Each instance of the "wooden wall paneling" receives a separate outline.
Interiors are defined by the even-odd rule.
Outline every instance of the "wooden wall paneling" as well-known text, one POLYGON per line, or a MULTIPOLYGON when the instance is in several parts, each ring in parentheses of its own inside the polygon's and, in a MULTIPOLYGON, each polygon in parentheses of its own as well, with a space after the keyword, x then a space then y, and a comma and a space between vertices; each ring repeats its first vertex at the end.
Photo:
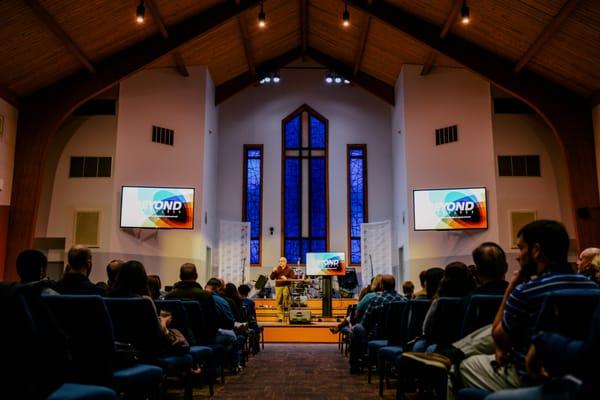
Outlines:
POLYGON ((0 208, 0 277, 4 276, 5 264, 6 253, 7 245, 7 236, 9 217, 10 206, 6 205, 2 205, 0 208))
POLYGON ((170 35, 167 41, 159 35, 146 40, 111 56, 96 65, 97 73, 91 77, 87 72, 79 72, 36 93, 23 100, 19 113, 10 214, 9 218, 5 278, 11 280, 16 279, 15 262, 18 253, 32 244, 41 192, 44 162, 46 157, 48 142, 53 139, 64 119, 80 104, 96 95, 117 84, 121 80, 162 56, 171 52, 194 38, 211 30, 253 5, 258 4, 256 0, 241 1, 240 7, 226 2, 205 11, 169 28, 170 35))
MULTIPOLYGON (((494 84, 523 101, 537 111, 557 136, 564 152, 568 168, 569 188, 574 210, 581 208, 591 210, 600 210, 600 203, 596 173, 596 162, 593 143, 594 139, 588 100, 529 71, 516 75, 512 72, 513 62, 465 40, 450 34, 442 43, 439 38, 436 27, 430 23, 385 3, 374 3, 373 7, 367 7, 360 4, 355 0, 351 0, 353 4, 360 6, 375 17, 400 30, 462 64, 466 67, 490 80, 494 84)), ((574 213, 573 218, 580 247, 588 247, 600 241, 600 213, 592 213, 584 217, 574 213)))
MULTIPOLYGON (((454 25, 456 25, 460 10, 464 0, 454 0, 451 8, 447 15, 443 26, 440 33, 440 39, 444 39, 454 25)), ((421 71, 421 75, 424 76, 428 74, 432 69, 437 55, 434 51, 430 51, 428 55, 421 71)))

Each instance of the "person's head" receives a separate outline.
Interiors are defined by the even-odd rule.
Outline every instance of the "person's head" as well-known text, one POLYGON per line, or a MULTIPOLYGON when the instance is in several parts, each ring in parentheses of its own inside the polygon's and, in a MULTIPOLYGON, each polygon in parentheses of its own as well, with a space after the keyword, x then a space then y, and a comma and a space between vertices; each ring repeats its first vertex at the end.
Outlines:
POLYGON ((426 293, 428 298, 432 299, 438 291, 439 284, 444 274, 444 269, 437 267, 433 267, 426 270, 425 283, 426 293))
POLYGON ((560 222, 549 220, 537 220, 526 225, 520 229, 517 235, 518 240, 517 245, 519 249, 519 254, 517 258, 525 274, 529 276, 542 273, 549 264, 566 264, 567 260, 569 245, 569 236, 564 226, 560 222))
POLYGON ((162 287, 161 278, 157 275, 148 275, 148 289, 150 297, 154 300, 155 300, 159 299, 161 294, 160 290, 162 287))
POLYGON ((419 279, 421 287, 421 288, 425 288, 426 282, 426 278, 427 270, 424 270, 419 273, 419 279))
POLYGON ((70 248, 68 252, 68 262, 67 271, 71 273, 78 273, 86 276, 86 278, 90 274, 92 266, 92 255, 91 251, 86 247, 81 245, 77 245, 70 248))
POLYGON ((484 242, 473 250, 472 255, 473 260, 477 277, 482 284, 490 281, 504 280, 508 267, 505 253, 499 245, 493 242, 484 242))
POLYGON ((227 283, 224 287, 224 292, 225 296, 226 296, 237 301, 241 299, 240 295, 235 284, 231 283, 227 283))
POLYGON ((287 258, 285 257, 280 257, 278 265, 279 267, 284 268, 287 266, 287 258))
POLYGON ((148 278, 144 266, 140 261, 132 260, 124 263, 119 270, 112 291, 114 295, 125 296, 145 296, 149 295, 148 286, 148 278))
POLYGON ((577 261, 577 271, 580 273, 584 273, 591 265, 592 260, 595 256, 600 254, 600 248, 596 248, 592 247, 593 248, 587 248, 582 251, 579 255, 577 261))
POLYGON ((238 287, 238 291, 241 297, 243 298, 247 298, 251 290, 250 286, 243 284, 239 286, 238 287))
POLYGON ((205 286, 205 290, 212 292, 214 292, 213 291, 218 293, 220 288, 222 287, 222 283, 221 282, 218 278, 212 277, 207 282, 205 286))
POLYGON ((109 289, 109 287, 107 283, 102 281, 100 281, 95 284, 95 285, 100 288, 105 292, 103 293, 107 293, 109 289))
POLYGON ((402 290, 404 295, 408 297, 412 297, 415 287, 412 281, 406 281, 402 283, 402 290))
POLYGON ((114 284, 119 269, 125 261, 118 259, 112 259, 107 265, 106 269, 108 281, 107 282, 108 287, 111 288, 114 284))
POLYGON ((372 280, 371 282, 371 286, 370 287, 372 292, 381 291, 382 289, 381 283, 382 281, 383 276, 381 274, 377 274, 372 280))
POLYGON ((595 273, 592 275, 590 275, 591 279, 600 285, 600 254, 596 254, 592 260, 590 264, 591 266, 589 269, 593 271, 595 273))
POLYGON ((26 283, 38 281, 46 277, 47 261, 47 257, 40 251, 33 249, 23 250, 17 257, 16 264, 17 272, 20 278, 21 283, 26 283))
POLYGON ((181 265, 180 270, 179 277, 181 281, 195 281, 199 278, 198 277, 196 266, 192 263, 185 263, 181 265))
POLYGON ((383 291, 391 291, 395 290, 395 279, 393 275, 382 275, 381 284, 383 291))
POLYGON ((449 263, 445 268, 443 276, 440 282, 436 296, 439 297, 445 296, 456 297, 461 297, 466 295, 472 291, 475 287, 475 282, 466 264, 457 261, 449 263))

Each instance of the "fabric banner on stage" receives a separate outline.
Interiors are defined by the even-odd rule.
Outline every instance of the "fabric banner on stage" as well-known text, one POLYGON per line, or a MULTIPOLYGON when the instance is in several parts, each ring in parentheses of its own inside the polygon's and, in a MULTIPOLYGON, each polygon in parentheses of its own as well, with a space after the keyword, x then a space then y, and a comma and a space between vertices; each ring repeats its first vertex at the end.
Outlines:
POLYGON ((250 252, 250 222, 225 221, 220 221, 219 246, 219 270, 218 277, 224 279, 226 283, 231 282, 237 286, 244 282, 248 282, 250 274, 249 268, 250 252), (242 279, 242 273, 244 273, 244 277, 242 279))
POLYGON ((363 287, 369 285, 373 275, 380 274, 392 274, 392 267, 391 246, 392 242, 391 233, 391 221, 387 220, 386 221, 367 223, 361 224, 361 281, 363 287))

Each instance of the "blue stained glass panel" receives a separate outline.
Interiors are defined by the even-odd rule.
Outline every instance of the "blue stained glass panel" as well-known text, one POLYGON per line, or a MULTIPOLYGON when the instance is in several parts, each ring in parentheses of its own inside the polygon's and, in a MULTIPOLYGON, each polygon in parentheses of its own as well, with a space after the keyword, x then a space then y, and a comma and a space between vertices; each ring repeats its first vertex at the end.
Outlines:
POLYGON ((365 195, 364 186, 364 160, 359 158, 351 158, 350 161, 350 236, 355 237, 360 236, 360 224, 364 222, 364 199, 365 195))
POLYGON ((351 157, 361 157, 365 154, 364 153, 363 149, 350 149, 350 153, 349 153, 351 157))
POLYGON ((311 243, 311 252, 324 252, 327 250, 326 247, 326 241, 324 240, 312 240, 311 243))
POLYGON ((301 160, 296 158, 289 158, 285 160, 285 206, 284 204, 285 221, 284 232, 286 237, 300 237, 301 233, 301 188, 301 160))
POLYGON ((247 161, 247 170, 246 205, 247 219, 251 224, 251 238, 259 238, 261 227, 260 219, 261 197, 261 160, 258 158, 249 158, 247 161))
POLYGON ((350 263, 353 264, 361 264, 361 243, 360 239, 352 239, 351 242, 350 259, 350 263))
POLYGON ((250 260, 251 264, 259 264, 260 260, 260 241, 257 239, 251 239, 250 242, 250 260))
POLYGON ((300 240, 296 239, 290 240, 286 239, 284 243, 284 252, 285 256, 290 264, 297 263, 300 252, 300 240))
POLYGON ((312 158, 310 161, 310 195, 310 236, 313 237, 326 237, 327 233, 327 217, 326 194, 326 183, 325 158, 312 158))
POLYGON ((248 158, 260 158, 261 156, 261 150, 257 149, 253 150, 248 150, 247 153, 248 158))
POLYGON ((285 149, 296 148, 301 148, 301 119, 300 114, 290 120, 285 124, 285 149))
POLYGON ((306 263, 306 253, 310 251, 310 240, 304 239, 301 244, 302 251, 301 256, 301 263, 306 263))
POLYGON ((310 147, 313 149, 325 149, 325 125, 322 121, 315 117, 311 115, 310 118, 310 147))

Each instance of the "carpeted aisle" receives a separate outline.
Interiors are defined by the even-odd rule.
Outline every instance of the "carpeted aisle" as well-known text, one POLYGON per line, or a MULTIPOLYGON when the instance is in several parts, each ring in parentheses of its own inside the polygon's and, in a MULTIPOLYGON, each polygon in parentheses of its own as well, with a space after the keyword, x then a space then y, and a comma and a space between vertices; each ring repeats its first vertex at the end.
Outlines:
MULTIPOLYGON (((348 361, 339 351, 336 344, 267 344, 264 351, 250 358, 247 368, 241 374, 227 377, 225 386, 215 385, 215 399, 259 399, 263 400, 274 399, 346 399, 350 400, 363 399, 378 399, 377 379, 375 375, 372 385, 368 385, 366 372, 360 375, 350 375, 348 361)), ((208 388, 194 389, 194 399, 208 399, 208 388)), ((395 398, 395 390, 389 388, 385 394, 387 399, 395 398)), ((181 394, 169 391, 170 398, 179 399, 181 394)))

